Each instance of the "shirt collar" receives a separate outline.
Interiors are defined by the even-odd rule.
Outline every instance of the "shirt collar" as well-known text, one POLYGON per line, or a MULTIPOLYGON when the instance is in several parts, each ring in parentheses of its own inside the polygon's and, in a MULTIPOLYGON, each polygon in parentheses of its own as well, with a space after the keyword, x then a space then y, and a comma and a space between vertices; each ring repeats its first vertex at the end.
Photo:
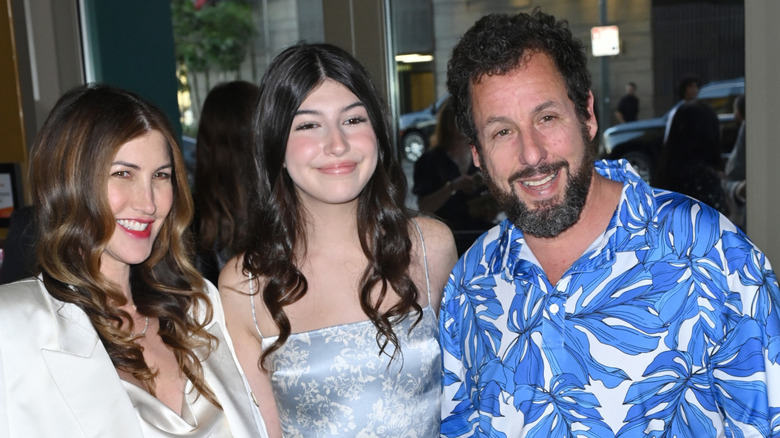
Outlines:
MULTIPOLYGON (((658 237, 658 228, 656 220, 657 206, 653 190, 625 160, 610 161, 603 160, 595 162, 595 169, 600 175, 623 184, 621 196, 618 206, 605 232, 600 235, 570 269, 578 271, 590 271, 613 261, 617 252, 633 252, 655 247, 658 237)), ((486 246, 486 259, 493 274, 503 272, 512 278, 520 278, 535 275, 540 266, 525 243, 523 232, 517 228, 508 220, 504 220, 490 232, 497 232, 498 238, 490 245, 486 246)))

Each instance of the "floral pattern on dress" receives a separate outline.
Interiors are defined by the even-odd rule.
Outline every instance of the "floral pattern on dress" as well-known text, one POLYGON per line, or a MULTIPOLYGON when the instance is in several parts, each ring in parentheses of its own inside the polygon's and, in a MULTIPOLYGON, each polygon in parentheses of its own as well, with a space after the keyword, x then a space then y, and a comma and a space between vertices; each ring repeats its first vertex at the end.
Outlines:
MULTIPOLYGON (((423 309, 423 319, 409 332, 417 314, 412 313, 393 327, 400 342, 401 351, 392 362, 387 354, 380 355, 376 340, 377 330, 370 321, 341 325, 303 333, 292 334, 281 348, 270 355, 269 370, 284 437, 363 437, 367 438, 394 437, 427 438, 439 436, 441 355, 436 317, 430 306, 423 309)), ((274 338, 264 340, 264 344, 271 344, 274 338)))

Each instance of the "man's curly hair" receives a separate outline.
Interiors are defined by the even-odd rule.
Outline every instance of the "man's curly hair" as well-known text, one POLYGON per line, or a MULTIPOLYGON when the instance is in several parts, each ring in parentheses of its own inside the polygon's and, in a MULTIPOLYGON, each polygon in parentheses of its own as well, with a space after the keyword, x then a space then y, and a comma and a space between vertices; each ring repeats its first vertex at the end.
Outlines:
POLYGON ((458 126, 470 143, 480 148, 473 118, 470 92, 472 84, 479 83, 485 75, 504 75, 524 65, 533 54, 544 53, 552 59, 565 82, 569 99, 573 102, 581 122, 589 119, 588 96, 591 86, 590 74, 587 68, 587 61, 582 42, 572 36, 567 20, 558 20, 536 8, 530 14, 520 13, 515 15, 489 14, 477 21, 462 37, 454 49, 448 63, 447 82, 448 91, 453 96, 458 126))

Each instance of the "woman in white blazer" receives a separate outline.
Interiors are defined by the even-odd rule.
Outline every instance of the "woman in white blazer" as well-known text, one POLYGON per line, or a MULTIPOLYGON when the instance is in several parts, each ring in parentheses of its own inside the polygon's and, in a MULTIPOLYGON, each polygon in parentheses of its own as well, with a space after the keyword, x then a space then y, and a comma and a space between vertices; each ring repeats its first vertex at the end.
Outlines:
POLYGON ((266 437, 264 426, 235 359, 216 290, 197 273, 190 260, 188 226, 193 212, 183 160, 168 121, 160 110, 132 93, 101 85, 87 85, 68 92, 58 102, 41 129, 31 152, 30 175, 38 222, 37 262, 40 276, 0 287, 0 437, 266 437))

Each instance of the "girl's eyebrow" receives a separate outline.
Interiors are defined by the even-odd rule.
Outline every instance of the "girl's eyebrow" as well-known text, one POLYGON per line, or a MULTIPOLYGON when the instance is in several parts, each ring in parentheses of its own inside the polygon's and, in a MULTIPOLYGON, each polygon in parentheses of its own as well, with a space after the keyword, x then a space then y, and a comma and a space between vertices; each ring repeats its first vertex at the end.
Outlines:
MULTIPOLYGON (((295 116, 302 115, 320 115, 322 111, 315 110, 303 109, 299 109, 295 112, 295 116)), ((340 112, 343 113, 351 110, 357 107, 364 107, 364 105, 361 101, 357 101, 341 109, 340 112)))

